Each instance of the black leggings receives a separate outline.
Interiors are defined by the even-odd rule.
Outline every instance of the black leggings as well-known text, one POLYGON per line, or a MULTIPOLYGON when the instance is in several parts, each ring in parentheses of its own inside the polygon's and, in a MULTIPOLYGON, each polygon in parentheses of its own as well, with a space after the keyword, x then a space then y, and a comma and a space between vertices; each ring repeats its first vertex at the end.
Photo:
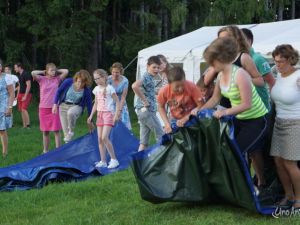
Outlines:
POLYGON ((264 144, 264 139, 267 128, 267 121, 265 117, 266 116, 263 116, 258 118, 245 120, 241 120, 236 118, 234 120, 234 127, 235 131, 234 133, 236 141, 239 146, 242 153, 250 153, 259 150, 263 150, 264 144))

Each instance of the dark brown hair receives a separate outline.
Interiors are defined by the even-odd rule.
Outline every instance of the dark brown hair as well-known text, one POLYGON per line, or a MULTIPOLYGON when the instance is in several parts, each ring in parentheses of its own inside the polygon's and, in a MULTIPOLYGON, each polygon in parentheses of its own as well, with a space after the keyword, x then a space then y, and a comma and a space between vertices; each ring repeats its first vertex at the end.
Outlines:
POLYGON ((149 66, 153 64, 161 65, 159 64, 161 64, 160 59, 158 56, 152 56, 150 57, 149 57, 147 61, 147 65, 149 66))
POLYGON ((167 76, 168 82, 169 84, 175 81, 180 81, 185 80, 185 74, 184 70, 180 67, 174 67, 172 68, 168 71, 167 76))
POLYGON ((284 58, 287 59, 292 66, 296 65, 299 60, 299 55, 298 51, 293 48, 290 44, 281 44, 283 45, 278 45, 272 53, 273 58, 274 58, 279 55, 279 56, 284 58))
POLYGON ((117 62, 113 63, 110 69, 110 71, 111 73, 113 69, 119 69, 121 75, 123 75, 124 70, 123 66, 120 62, 117 62))

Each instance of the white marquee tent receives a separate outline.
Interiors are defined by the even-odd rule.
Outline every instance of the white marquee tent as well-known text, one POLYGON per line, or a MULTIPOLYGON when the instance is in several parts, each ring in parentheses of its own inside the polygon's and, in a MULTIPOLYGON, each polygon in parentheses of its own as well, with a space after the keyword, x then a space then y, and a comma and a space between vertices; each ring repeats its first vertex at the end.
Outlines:
MULTIPOLYGON (((137 73, 137 78, 140 78, 142 74, 146 71, 146 63, 148 58, 153 55, 161 54, 165 55, 170 63, 181 63, 186 74, 187 79, 196 82, 200 76, 200 66, 204 61, 202 55, 204 50, 209 44, 212 41, 217 37, 217 32, 222 26, 211 26, 209 27, 203 27, 197 30, 169 40, 144 49, 138 52, 137 73)), ((278 44, 290 44, 297 49, 300 50, 300 19, 296 19, 294 20, 290 20, 277 22, 256 24, 239 25, 240 28, 246 28, 251 29, 254 35, 254 41, 253 48, 258 52, 269 58, 271 57, 271 53, 278 44)))

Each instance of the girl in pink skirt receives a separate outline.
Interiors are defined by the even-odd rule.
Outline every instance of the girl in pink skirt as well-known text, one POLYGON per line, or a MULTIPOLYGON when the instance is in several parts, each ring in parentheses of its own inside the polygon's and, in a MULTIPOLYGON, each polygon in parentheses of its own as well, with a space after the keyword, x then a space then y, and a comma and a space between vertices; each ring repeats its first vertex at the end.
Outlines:
POLYGON ((59 114, 52 114, 52 107, 54 102, 55 94, 61 81, 68 75, 68 69, 59 69, 58 71, 54 63, 48 63, 46 66, 46 70, 41 70, 43 71, 38 70, 32 71, 32 75, 34 80, 38 82, 40 87, 40 96, 39 111, 40 129, 43 134, 43 153, 48 152, 50 139, 49 132, 52 131, 54 132, 56 148, 60 146, 60 136, 59 132, 61 129, 61 125, 60 121, 59 114))

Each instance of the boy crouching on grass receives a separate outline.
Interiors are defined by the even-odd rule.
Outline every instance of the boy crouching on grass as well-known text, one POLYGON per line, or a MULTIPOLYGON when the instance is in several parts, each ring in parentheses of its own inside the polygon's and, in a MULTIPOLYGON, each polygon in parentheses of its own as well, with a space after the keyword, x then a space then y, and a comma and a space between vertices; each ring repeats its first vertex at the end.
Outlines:
POLYGON ((189 81, 185 80, 185 74, 182 68, 178 67, 174 67, 169 70, 167 77, 168 79, 168 85, 164 86, 159 92, 157 99, 158 103, 158 110, 163 121, 165 126, 164 127, 166 133, 171 133, 172 129, 165 109, 166 103, 170 110, 171 115, 172 119, 177 119, 176 125, 182 128, 189 119, 192 109, 196 108, 200 109, 204 104, 201 100, 202 96, 200 91, 195 84, 189 81))

